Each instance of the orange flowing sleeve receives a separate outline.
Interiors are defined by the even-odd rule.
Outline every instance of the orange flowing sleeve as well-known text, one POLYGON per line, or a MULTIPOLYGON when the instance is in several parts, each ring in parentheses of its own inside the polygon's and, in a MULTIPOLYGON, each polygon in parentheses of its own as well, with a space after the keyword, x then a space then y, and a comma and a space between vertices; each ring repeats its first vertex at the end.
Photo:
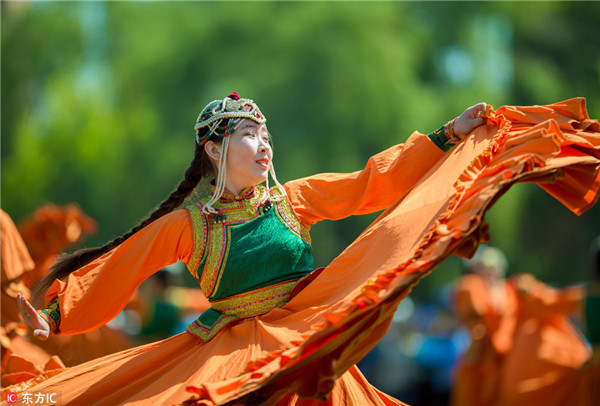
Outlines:
POLYGON ((291 204, 300 220, 308 230, 312 224, 324 219, 335 220, 354 215, 371 213, 385 209, 394 202, 411 190, 421 177, 426 174, 439 159, 444 156, 444 152, 430 140, 428 136, 415 131, 404 144, 394 146, 370 158, 364 170, 351 173, 324 173, 288 182, 284 186, 291 204))
POLYGON ((179 260, 187 263, 193 251, 193 239, 191 223, 186 210, 180 209, 162 217, 138 232, 120 245, 89 264, 70 274, 66 281, 56 280, 45 296, 48 302, 58 297, 61 321, 56 333, 66 335, 81 333, 96 329, 113 319, 125 306, 130 298, 141 283, 156 271, 179 260))

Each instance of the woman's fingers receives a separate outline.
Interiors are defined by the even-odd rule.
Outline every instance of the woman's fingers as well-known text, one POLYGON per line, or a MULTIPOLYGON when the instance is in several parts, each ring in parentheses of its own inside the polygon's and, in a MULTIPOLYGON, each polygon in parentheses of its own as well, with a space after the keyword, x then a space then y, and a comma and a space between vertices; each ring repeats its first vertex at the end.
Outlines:
POLYGON ((476 128, 486 123, 487 122, 486 113, 487 109, 487 105, 485 102, 481 102, 466 109, 460 117, 456 120, 454 129, 456 135, 460 137, 468 134, 476 128))
MULTIPOLYGON (((36 327, 34 323, 35 323, 35 320, 32 314, 32 307, 29 303, 22 295, 18 295, 17 299, 20 311, 21 314, 24 320, 28 325, 32 327, 36 327)), ((35 309, 33 309, 33 312, 35 312, 35 309)))
POLYGON ((26 299, 19 293, 17 296, 17 302, 20 312, 24 319, 30 325, 31 317, 28 310, 29 310, 27 306, 28 303, 26 299))
POLYGON ((480 102, 472 107, 474 114, 474 118, 481 118, 483 117, 485 113, 487 108, 487 104, 484 102, 480 102))
POLYGON ((43 340, 47 339, 49 337, 50 329, 46 322, 41 319, 36 310, 31 304, 24 296, 19 293, 17 296, 17 301, 19 308, 21 314, 26 324, 33 329, 33 335, 43 340))
POLYGON ((475 128, 478 126, 485 124, 487 121, 487 104, 484 102, 482 102, 477 104, 472 107, 473 111, 473 117, 476 123, 475 128))
POLYGON ((37 314, 35 309, 25 297, 21 296, 21 302, 25 313, 30 315, 31 317, 31 314, 37 314))
POLYGON ((484 102, 480 103, 482 104, 481 110, 479 114, 481 116, 479 117, 484 117, 484 116, 487 111, 487 104, 484 102))

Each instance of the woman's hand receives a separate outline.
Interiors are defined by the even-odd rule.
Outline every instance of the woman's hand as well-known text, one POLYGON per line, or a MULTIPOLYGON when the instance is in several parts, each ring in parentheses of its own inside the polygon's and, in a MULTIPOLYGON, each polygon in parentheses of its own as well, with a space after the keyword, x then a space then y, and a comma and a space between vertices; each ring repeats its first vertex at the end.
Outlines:
POLYGON ((50 332, 50 327, 46 320, 45 320, 38 314, 36 310, 26 298, 19 293, 16 298, 19 308, 19 309, 24 321, 33 329, 33 335, 38 338, 42 340, 46 340, 49 336, 50 332))
POLYGON ((486 123, 486 119, 485 115, 487 107, 486 103, 482 102, 468 108, 455 120, 453 127, 454 135, 460 139, 464 138, 468 134, 478 127, 486 123))

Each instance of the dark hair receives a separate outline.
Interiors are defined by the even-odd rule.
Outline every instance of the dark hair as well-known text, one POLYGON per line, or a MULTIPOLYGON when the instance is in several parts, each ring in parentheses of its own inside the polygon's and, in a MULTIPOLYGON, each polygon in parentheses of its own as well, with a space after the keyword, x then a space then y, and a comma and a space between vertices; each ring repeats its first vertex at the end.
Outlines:
MULTIPOLYGON (((51 267, 47 275, 40 280, 33 288, 31 297, 33 305, 40 305, 46 292, 57 279, 63 279, 78 269, 88 264, 119 245, 137 232, 161 217, 175 210, 189 197, 202 178, 213 174, 213 166, 203 147, 195 143, 195 150, 194 157, 184 174, 184 179, 178 184, 176 188, 149 216, 123 235, 116 238, 100 247, 82 249, 64 257, 51 267)), ((214 135, 214 142, 220 142, 214 135)))

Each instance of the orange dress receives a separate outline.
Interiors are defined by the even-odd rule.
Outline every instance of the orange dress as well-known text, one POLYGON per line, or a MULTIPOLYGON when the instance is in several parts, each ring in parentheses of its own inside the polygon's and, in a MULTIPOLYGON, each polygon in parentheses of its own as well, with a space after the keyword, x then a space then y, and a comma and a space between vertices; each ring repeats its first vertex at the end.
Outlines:
MULTIPOLYGON (((415 132, 403 146, 396 146, 372 158, 364 170, 349 174, 323 174, 287 183, 289 215, 306 230, 320 219, 333 219, 385 209, 384 213, 327 267, 300 280, 285 303, 258 315, 241 318, 221 329, 210 341, 186 332, 162 341, 127 350, 79 365, 46 380, 42 378, 6 390, 59 394, 62 404, 78 405, 103 404, 177 404, 188 400, 188 404, 342 404, 379 405, 402 404, 371 387, 354 365, 384 336, 397 306, 413 285, 452 252, 472 253, 485 234, 483 215, 494 200, 516 182, 555 181, 543 187, 577 214, 594 205, 600 188, 600 139, 598 122, 587 117, 584 99, 575 99, 548 106, 504 107, 490 113, 487 126, 483 126, 445 155, 425 136, 415 132)), ((175 260, 197 263, 195 243, 204 238, 186 210, 177 210, 152 224, 110 252, 53 285, 48 298, 58 295, 62 317, 60 332, 70 334, 91 330, 108 321, 123 308, 136 287, 150 274, 175 260)))
POLYGON ((498 383, 501 377, 502 365, 504 358, 513 345, 513 338, 517 327, 518 305, 518 298, 514 288, 502 278, 495 285, 491 286, 478 274, 470 274, 462 277, 456 283, 453 300, 455 310, 460 320, 470 331, 472 340, 471 345, 460 361, 453 383, 451 405, 485 406, 494 405, 498 397, 498 383))
MULTIPOLYGON (((498 406, 557 406, 569 404, 586 405, 576 402, 581 381, 581 369, 591 355, 591 350, 583 337, 570 322, 567 316, 580 310, 586 290, 582 287, 570 287, 559 290, 550 287, 534 279, 531 275, 527 275, 531 280, 531 286, 524 291, 519 291, 519 321, 512 347, 505 360, 500 385, 498 406)), ((597 405, 597 401, 588 405, 597 405)))

